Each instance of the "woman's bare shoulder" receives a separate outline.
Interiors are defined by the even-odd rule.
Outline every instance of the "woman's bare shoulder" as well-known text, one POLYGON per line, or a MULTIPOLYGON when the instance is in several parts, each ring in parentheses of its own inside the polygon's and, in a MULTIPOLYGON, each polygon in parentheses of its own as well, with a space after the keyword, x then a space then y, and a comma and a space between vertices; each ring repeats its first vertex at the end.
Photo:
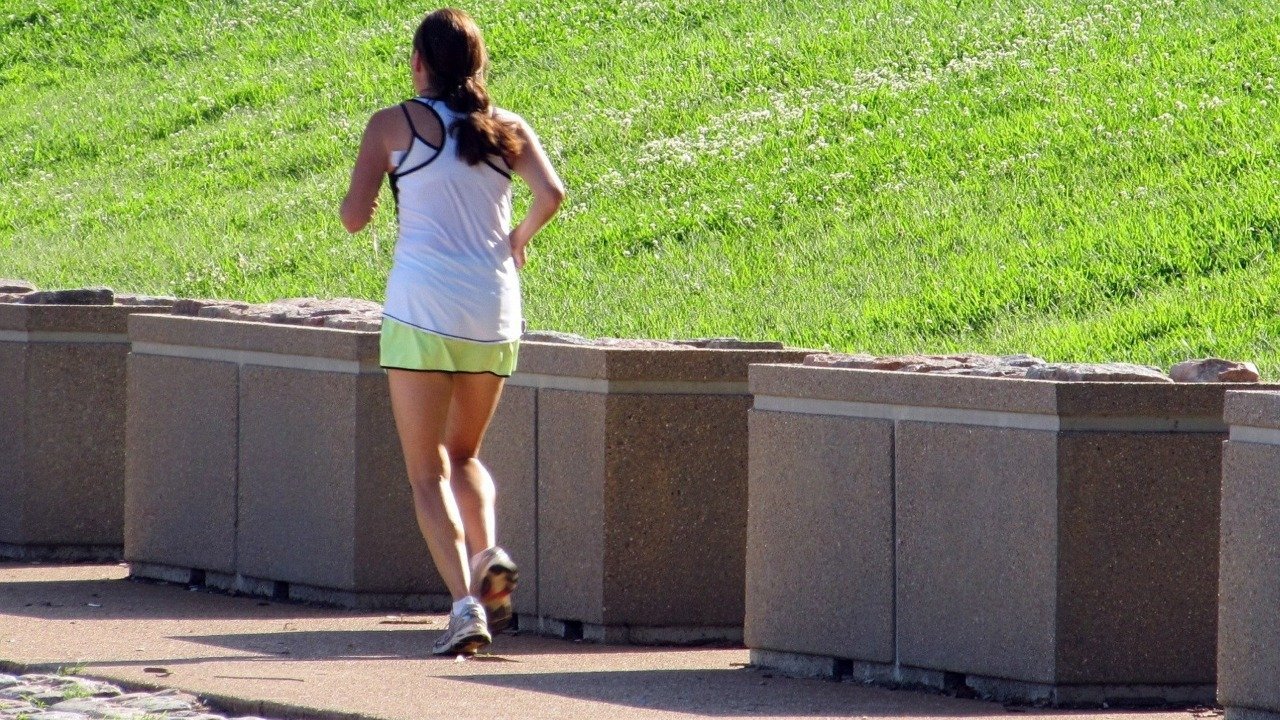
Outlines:
POLYGON ((402 117, 402 110, 400 104, 397 104, 379 109, 372 114, 368 122, 368 126, 382 128, 388 127, 392 122, 402 117))
POLYGON ((527 123, 523 117, 512 111, 501 107, 493 106, 493 116, 501 121, 517 125, 521 127, 527 127, 527 123))

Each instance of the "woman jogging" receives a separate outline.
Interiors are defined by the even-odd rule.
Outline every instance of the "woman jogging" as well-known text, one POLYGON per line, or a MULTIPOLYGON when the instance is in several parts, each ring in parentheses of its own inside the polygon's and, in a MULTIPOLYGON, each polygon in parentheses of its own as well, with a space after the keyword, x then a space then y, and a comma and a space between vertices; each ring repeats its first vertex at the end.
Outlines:
POLYGON ((515 368, 522 323, 518 269, 524 265, 527 243, 555 214, 563 198, 563 187, 533 131, 520 117, 492 106, 484 83, 487 55, 478 26, 464 11, 446 8, 427 14, 414 35, 411 68, 417 97, 375 113, 368 122, 340 214, 344 225, 353 234, 366 226, 373 215, 383 177, 388 175, 396 203, 399 232, 387 289, 381 340, 381 364, 387 369, 392 407, 412 489, 417 521, 436 565, 454 600, 448 628, 432 647, 435 654, 474 653, 510 622, 517 567, 495 541, 493 481, 477 455, 504 384, 515 368), (533 199, 525 218, 511 228, 511 174, 528 183, 533 199))

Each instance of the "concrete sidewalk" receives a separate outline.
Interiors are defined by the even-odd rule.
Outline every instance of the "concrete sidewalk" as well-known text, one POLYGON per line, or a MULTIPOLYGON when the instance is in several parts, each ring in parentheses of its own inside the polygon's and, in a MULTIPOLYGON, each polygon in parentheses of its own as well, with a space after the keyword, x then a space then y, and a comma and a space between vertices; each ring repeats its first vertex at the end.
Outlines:
POLYGON ((125 566, 42 565, 0 562, 0 659, 17 671, 74 666, 84 675, 144 688, 172 687, 199 695, 226 711, 280 718, 374 718, 390 720, 423 720, 433 718, 871 718, 1008 717, 1179 720, 1217 716, 1215 712, 1062 712, 1004 708, 994 704, 863 687, 855 684, 781 678, 747 668, 746 650, 611 647, 524 636, 500 636, 487 655, 465 662, 431 657, 428 649, 444 622, 443 615, 394 616, 322 609, 129 581, 125 566))

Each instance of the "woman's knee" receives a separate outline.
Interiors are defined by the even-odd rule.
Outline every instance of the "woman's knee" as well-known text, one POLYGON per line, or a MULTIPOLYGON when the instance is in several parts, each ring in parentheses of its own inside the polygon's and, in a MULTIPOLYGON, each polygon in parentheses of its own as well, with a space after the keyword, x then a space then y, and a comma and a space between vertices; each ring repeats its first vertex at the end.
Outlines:
POLYGON ((408 472, 409 483, 416 492, 424 492, 429 493, 437 490, 442 486, 446 486, 449 481, 445 468, 437 467, 408 472))
POLYGON ((473 463, 481 463, 478 454, 478 448, 471 445, 461 444, 463 445, 446 445, 446 455, 451 467, 456 468, 460 468, 473 463))

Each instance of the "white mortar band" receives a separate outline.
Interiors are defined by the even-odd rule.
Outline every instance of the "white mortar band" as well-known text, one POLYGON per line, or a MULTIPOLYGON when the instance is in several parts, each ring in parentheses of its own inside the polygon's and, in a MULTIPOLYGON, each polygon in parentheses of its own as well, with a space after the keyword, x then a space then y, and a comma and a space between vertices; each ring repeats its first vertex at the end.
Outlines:
POLYGON ((1280 429, 1249 426, 1231 425, 1229 433, 1229 441, 1234 442, 1259 444, 1280 446, 1280 429))
POLYGON ((349 374, 376 374, 384 372, 376 361, 363 362, 320 357, 228 349, 173 345, 151 342, 134 342, 132 350, 133 354, 169 357, 231 363, 242 366, 248 365, 349 374))
POLYGON ((90 344, 128 344, 128 334, 79 332, 35 331, 0 330, 0 342, 37 343, 67 343, 90 344))
POLYGON ((1216 417, 1168 418, 1156 417, 1062 417, 1051 414, 915 406, 758 395, 755 399, 754 410, 873 419, 968 425, 1011 429, 1045 431, 1183 432, 1225 432, 1226 426, 1216 417))
POLYGON ((702 395, 749 395, 749 384, 744 381, 713 381, 615 380, 595 379, 566 376, 524 373, 517 372, 506 381, 509 386, 603 394, 638 394, 671 395, 695 394, 702 395))

